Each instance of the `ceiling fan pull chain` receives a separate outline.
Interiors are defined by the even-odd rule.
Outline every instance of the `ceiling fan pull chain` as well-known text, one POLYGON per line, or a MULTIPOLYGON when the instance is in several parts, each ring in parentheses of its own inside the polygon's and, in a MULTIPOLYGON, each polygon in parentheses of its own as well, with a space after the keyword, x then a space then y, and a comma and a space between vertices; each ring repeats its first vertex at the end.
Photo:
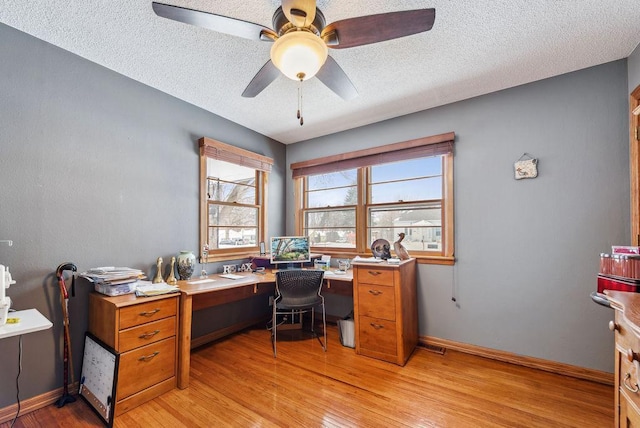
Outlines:
POLYGON ((300 106, 300 83, 297 90, 297 100, 298 104, 297 109, 297 119, 300 119, 301 115, 300 106))
POLYGON ((304 120, 302 114, 302 84, 304 77, 304 73, 299 73, 301 74, 298 74, 299 79, 298 92, 298 105, 297 118, 298 118, 300 122, 300 126, 304 125, 304 120))

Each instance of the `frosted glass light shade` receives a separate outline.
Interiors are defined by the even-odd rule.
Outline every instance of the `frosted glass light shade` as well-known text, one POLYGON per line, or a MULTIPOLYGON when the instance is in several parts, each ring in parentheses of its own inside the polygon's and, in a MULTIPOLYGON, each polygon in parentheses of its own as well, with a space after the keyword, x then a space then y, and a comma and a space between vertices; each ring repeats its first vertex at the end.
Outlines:
POLYGON ((328 50, 326 45, 320 37, 312 33, 305 31, 293 31, 283 35, 275 41, 271 49, 270 57, 273 63, 284 75, 293 80, 300 80, 299 75, 304 74, 302 80, 306 80, 314 76, 319 70, 325 62, 328 54, 328 50))

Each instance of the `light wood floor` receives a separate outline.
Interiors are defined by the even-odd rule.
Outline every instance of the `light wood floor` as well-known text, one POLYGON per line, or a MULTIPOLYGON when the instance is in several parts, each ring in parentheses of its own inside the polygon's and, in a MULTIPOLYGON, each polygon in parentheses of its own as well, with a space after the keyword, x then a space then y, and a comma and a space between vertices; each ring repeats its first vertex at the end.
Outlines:
MULTIPOLYGON (((336 326, 329 326, 329 349, 323 354, 317 339, 289 340, 279 333, 278 358, 273 359, 268 330, 251 329, 193 351, 190 388, 183 390, 176 389, 115 419, 114 427, 268 427, 285 426, 310 427, 608 427, 613 425, 613 387, 503 363, 448 350, 442 355, 418 348, 404 368, 357 355, 354 350, 340 346, 336 326)), ((18 418, 14 427, 52 427, 103 426, 82 399, 61 408, 50 406, 18 418)), ((0 427, 7 428, 10 423, 3 423, 0 427)))

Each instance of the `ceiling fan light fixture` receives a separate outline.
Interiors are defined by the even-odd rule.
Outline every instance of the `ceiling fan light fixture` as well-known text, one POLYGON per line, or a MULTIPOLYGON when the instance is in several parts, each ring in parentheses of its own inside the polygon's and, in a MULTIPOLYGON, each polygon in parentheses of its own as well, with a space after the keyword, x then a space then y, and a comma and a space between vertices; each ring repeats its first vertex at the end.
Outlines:
POLYGON ((316 75, 325 62, 328 54, 328 50, 326 45, 320 37, 310 32, 302 30, 289 32, 278 38, 272 46, 270 56, 273 63, 284 75, 293 80, 306 80, 316 75))

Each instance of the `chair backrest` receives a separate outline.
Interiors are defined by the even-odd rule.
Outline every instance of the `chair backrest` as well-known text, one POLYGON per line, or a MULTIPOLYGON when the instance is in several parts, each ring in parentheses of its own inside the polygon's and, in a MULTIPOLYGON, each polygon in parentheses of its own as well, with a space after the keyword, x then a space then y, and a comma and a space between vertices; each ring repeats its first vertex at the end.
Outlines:
POLYGON ((276 302, 280 305, 294 308, 299 307, 303 307, 316 304, 320 295, 321 288, 323 281, 324 271, 320 270, 301 270, 285 270, 276 272, 276 302))

